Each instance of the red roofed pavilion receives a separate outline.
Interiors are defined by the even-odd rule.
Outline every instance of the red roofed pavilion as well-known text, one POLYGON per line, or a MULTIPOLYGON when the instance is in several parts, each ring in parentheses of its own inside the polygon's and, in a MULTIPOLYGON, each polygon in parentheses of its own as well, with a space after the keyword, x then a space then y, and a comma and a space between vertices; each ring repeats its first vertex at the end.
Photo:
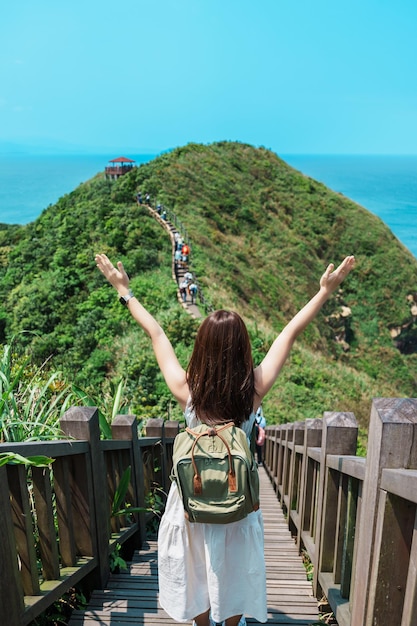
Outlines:
POLYGON ((131 159, 122 156, 109 161, 110 165, 105 168, 105 172, 106 178, 116 179, 121 176, 129 172, 132 168, 135 161, 131 159))

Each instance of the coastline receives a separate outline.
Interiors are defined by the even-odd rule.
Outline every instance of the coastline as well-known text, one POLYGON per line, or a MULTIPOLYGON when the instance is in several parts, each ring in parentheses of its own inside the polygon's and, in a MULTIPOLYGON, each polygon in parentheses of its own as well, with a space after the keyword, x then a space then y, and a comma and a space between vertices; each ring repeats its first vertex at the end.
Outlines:
MULTIPOLYGON (((337 155, 278 155, 288 164, 304 174, 324 184, 335 192, 340 193, 380 217, 404 246, 417 258, 417 156, 369 156, 337 155)), ((25 225, 35 220, 47 207, 56 203, 60 197, 74 190, 77 186, 103 171, 110 159, 120 156, 113 154, 49 155, 16 153, 9 155, 0 154, 0 223, 25 225)), ((143 154, 125 154, 139 165, 153 159, 157 155, 143 154)))
MULTIPOLYGON (((0 223, 25 225, 33 221, 49 206, 54 204, 63 196, 71 192, 82 183, 103 172, 109 161, 119 155, 96 154, 68 155, 14 154, 6 156, 0 154, 0 223)), ((153 159, 156 155, 129 155, 139 165, 153 159)))

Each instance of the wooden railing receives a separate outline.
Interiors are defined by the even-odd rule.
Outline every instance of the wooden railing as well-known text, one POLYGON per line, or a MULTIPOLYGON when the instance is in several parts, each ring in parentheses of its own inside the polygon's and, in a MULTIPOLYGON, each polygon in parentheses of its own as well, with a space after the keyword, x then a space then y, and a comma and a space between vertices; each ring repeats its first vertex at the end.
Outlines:
MULTIPOLYGON (((417 399, 377 399, 373 401, 368 434, 367 459, 355 456, 358 430, 353 413, 324 413, 323 418, 267 428, 265 466, 287 516, 289 526, 300 551, 306 551, 314 567, 313 587, 317 597, 326 596, 340 626, 416 626, 417 616, 417 399)), ((142 512, 120 516, 110 516, 111 505, 122 475, 130 465, 132 475, 125 504, 143 509, 155 483, 168 489, 173 438, 178 431, 178 423, 149 420, 146 437, 138 439, 136 419, 132 416, 117 416, 112 425, 113 440, 100 440, 97 410, 90 407, 73 407, 62 417, 61 426, 67 440, 0 445, 0 452, 11 451, 25 456, 46 455, 55 460, 49 468, 9 464, 0 468, 0 625, 25 626, 81 580, 84 588, 103 588, 109 576, 109 556, 118 543, 132 549, 141 545, 145 535, 146 513, 142 512)))
POLYGON ((307 551, 314 568, 314 590, 317 596, 325 595, 340 626, 416 626, 417 619, 417 399, 395 399, 379 398, 373 400, 368 435, 367 459, 356 456, 358 427, 353 413, 324 413, 323 418, 267 428, 265 466, 287 515, 288 523, 299 549, 307 551))
POLYGON ((147 502, 156 484, 167 492, 168 488, 173 439, 178 431, 179 423, 153 419, 148 422, 146 437, 139 438, 135 416, 123 415, 117 416, 112 424, 112 440, 100 440, 98 413, 94 407, 71 407, 61 421, 61 428, 67 439, 53 442, 33 442, 0 445, 0 452, 14 452, 26 457, 45 455, 55 460, 48 468, 8 464, 0 468, 0 624, 10 626, 25 626, 79 582, 83 581, 83 589, 103 588, 109 576, 109 556, 118 544, 132 550, 141 546, 145 536, 147 502), (111 516, 112 503, 121 478, 129 466, 131 477, 124 504, 142 510, 120 516, 111 516))
POLYGON ((133 167, 131 164, 127 164, 129 165, 125 165, 107 166, 105 168, 105 173, 106 177, 115 178, 117 178, 132 171, 133 167))

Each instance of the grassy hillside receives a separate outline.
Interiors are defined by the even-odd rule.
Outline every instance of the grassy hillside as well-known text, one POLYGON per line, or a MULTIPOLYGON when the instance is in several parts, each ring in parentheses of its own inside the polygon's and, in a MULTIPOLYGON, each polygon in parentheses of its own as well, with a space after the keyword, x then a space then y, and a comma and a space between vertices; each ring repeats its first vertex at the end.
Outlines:
POLYGON ((25 227, 0 227, 1 296, 0 329, 2 342, 19 332, 19 342, 38 362, 53 354, 53 363, 85 388, 106 393, 109 380, 126 377, 126 397, 137 415, 149 415, 172 409, 177 417, 144 336, 134 324, 94 267, 94 252, 105 251, 113 260, 122 259, 133 279, 133 288, 168 330, 185 366, 197 325, 177 305, 170 269, 170 241, 163 229, 133 202, 138 189, 176 213, 186 226, 192 245, 192 266, 213 306, 238 309, 248 323, 257 361, 262 357, 275 334, 317 289, 319 278, 330 260, 337 263, 347 254, 355 254, 358 267, 299 341, 281 377, 264 406, 270 422, 321 416, 324 410, 352 410, 365 430, 372 396, 414 396, 416 391, 416 329, 410 309, 417 289, 417 262, 380 220, 361 207, 291 168, 272 152, 237 143, 224 142, 207 146, 191 144, 144 164, 116 182, 105 180, 100 174, 43 212, 39 219, 25 227), (396 339, 404 354, 395 346, 390 331, 394 327, 398 335, 396 339))

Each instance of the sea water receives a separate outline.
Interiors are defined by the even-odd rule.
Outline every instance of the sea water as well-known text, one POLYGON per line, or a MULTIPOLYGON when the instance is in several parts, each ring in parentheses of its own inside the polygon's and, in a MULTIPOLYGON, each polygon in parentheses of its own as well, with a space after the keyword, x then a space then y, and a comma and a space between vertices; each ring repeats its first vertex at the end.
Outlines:
MULTIPOLYGON (((83 182, 87 181, 99 172, 104 172, 105 167, 110 165, 109 159, 118 157, 102 155, 60 155, 56 156, 34 155, 12 155, 8 156, 0 155, 0 222, 10 224, 26 224, 34 220, 51 204, 55 204, 59 198, 72 191, 83 182)), ((138 165, 152 159, 154 155, 128 155, 138 165)))
MULTIPOLYGON (((417 156, 346 156, 280 155, 288 164, 356 202, 381 218, 404 245, 417 257, 417 156)), ((11 155, 0 157, 0 223, 25 224, 35 220, 45 208, 54 203, 63 195, 72 191, 81 183, 105 169, 113 155, 48 156, 11 155)), ((135 160, 137 165, 152 159, 154 155, 124 155, 135 160)))
POLYGON ((396 236, 411 252, 417 259, 417 156, 322 156, 290 155, 282 158, 293 167, 356 202, 381 218, 396 236))

